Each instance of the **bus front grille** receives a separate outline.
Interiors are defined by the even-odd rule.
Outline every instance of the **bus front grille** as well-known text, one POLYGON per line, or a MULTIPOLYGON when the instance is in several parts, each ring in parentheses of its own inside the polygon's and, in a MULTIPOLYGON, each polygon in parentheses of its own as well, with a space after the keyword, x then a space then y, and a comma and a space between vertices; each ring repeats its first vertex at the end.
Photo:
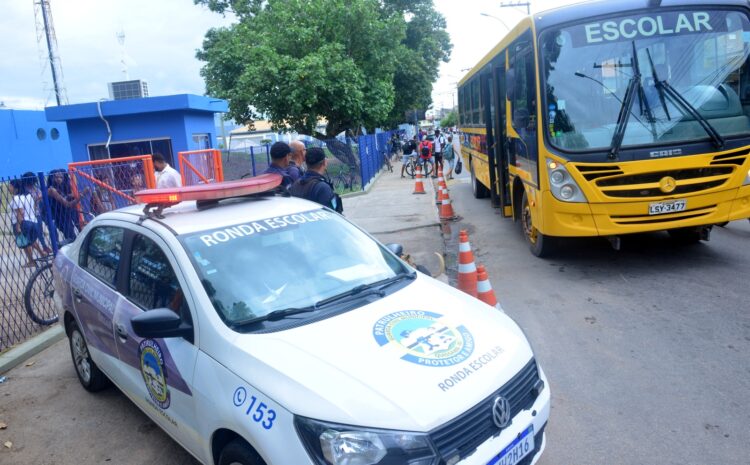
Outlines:
POLYGON ((701 192, 720 187, 726 183, 737 168, 736 166, 712 166, 708 167, 679 169, 665 171, 643 173, 610 175, 598 178, 594 181, 594 185, 606 196, 616 198, 653 198, 660 197, 666 194, 672 195, 687 194, 701 192), (671 177, 676 185, 672 191, 667 192, 661 191, 660 182, 666 177, 671 177))
POLYGON ((677 221, 697 218, 715 213, 717 205, 711 205, 691 210, 687 210, 677 213, 661 215, 632 215, 610 216, 612 222, 619 225, 640 225, 661 223, 666 224, 677 221))

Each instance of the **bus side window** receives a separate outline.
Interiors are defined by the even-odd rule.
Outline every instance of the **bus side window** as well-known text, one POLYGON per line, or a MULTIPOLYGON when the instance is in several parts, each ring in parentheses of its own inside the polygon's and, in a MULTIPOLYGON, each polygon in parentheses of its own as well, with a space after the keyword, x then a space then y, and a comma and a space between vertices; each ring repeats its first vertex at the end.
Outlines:
POLYGON ((512 89, 507 89, 511 110, 511 124, 521 139, 509 139, 508 149, 511 161, 516 161, 517 166, 521 166, 530 173, 534 182, 538 184, 537 145, 536 76, 534 51, 530 31, 527 31, 509 46, 509 67, 507 74, 510 78, 508 84, 512 85, 512 89), (517 165, 523 161, 522 165, 517 165))

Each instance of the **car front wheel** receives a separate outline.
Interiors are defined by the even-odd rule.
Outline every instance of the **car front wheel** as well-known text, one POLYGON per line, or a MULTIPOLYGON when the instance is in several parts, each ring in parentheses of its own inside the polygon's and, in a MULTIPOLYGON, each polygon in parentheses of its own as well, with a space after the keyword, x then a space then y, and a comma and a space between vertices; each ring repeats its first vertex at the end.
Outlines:
POLYGON ((82 333, 74 321, 70 325, 69 338, 71 354, 75 369, 80 382, 85 389, 91 392, 99 391, 109 386, 110 381, 91 359, 87 344, 82 333))
POLYGON ((265 465, 265 463, 255 450, 253 450, 244 440, 236 439, 225 446, 221 453, 218 465, 265 465))

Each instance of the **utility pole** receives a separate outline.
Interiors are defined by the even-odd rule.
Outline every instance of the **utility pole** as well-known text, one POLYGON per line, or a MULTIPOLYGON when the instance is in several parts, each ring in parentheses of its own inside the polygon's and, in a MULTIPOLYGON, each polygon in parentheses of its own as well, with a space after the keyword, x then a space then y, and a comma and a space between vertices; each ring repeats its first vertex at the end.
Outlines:
POLYGON ((530 5, 531 5, 530 1, 523 2, 521 1, 516 1, 514 2, 502 2, 500 6, 501 8, 504 7, 518 7, 525 6, 527 11, 527 15, 530 15, 530 5))
POLYGON ((57 48, 57 42, 52 17, 49 0, 35 0, 34 4, 35 8, 36 29, 38 45, 41 51, 43 47, 42 41, 46 42, 47 56, 50 66, 57 105, 67 104, 67 96, 63 80, 62 68, 59 55, 57 48))

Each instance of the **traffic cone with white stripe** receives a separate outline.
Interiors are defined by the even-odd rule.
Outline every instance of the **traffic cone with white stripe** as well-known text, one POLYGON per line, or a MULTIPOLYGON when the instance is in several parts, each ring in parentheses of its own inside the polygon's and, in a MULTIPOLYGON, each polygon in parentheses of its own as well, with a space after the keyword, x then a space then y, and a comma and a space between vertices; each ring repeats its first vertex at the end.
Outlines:
POLYGON ((416 178, 415 189, 413 193, 414 194, 426 194, 423 183, 422 178, 421 168, 420 165, 417 165, 416 170, 416 178))
POLYGON ((461 230, 459 236, 458 273, 457 279, 458 289, 477 298, 477 270, 468 236, 467 230, 461 230))
POLYGON ((489 280, 488 275, 484 266, 480 264, 477 267, 477 298, 489 305, 499 309, 500 307, 493 289, 489 280))
POLYGON ((441 204, 442 204, 442 200, 444 199, 444 193, 443 189, 439 184, 437 187, 436 206, 437 204, 439 209, 441 204))
POLYGON ((453 209, 448 190, 444 188, 443 193, 443 198, 441 202, 440 212, 439 216, 441 220, 455 220, 456 216, 453 209))

